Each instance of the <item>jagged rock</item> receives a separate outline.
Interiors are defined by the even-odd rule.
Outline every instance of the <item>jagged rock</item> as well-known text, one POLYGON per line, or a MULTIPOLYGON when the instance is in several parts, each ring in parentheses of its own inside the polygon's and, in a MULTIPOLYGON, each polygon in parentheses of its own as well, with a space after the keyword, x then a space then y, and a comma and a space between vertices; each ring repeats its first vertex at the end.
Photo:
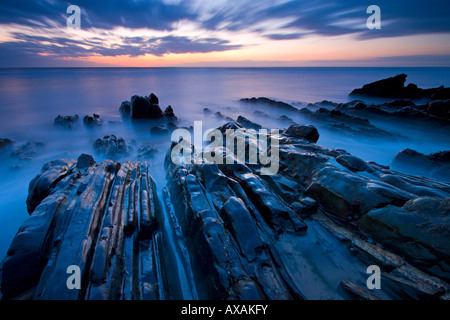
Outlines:
POLYGON ((357 102, 353 107, 353 109, 358 110, 363 110, 367 108, 367 105, 365 103, 361 102, 357 102))
POLYGON ((441 179, 445 181, 450 181, 450 151, 443 151, 443 152, 426 155, 407 148, 396 154, 393 160, 392 165, 393 168, 401 171, 418 175, 423 175, 434 178, 441 179))
POLYGON ((297 138, 306 140, 314 143, 318 141, 319 137, 319 134, 318 129, 311 125, 304 125, 294 124, 296 125, 291 125, 288 129, 283 132, 283 134, 297 138))
POLYGON ((78 122, 79 118, 80 117, 76 114, 75 116, 66 116, 58 115, 54 120, 54 125, 58 127, 69 128, 67 129, 72 129, 74 125, 78 122))
POLYGON ((83 120, 84 125, 88 127, 93 127, 102 126, 103 124, 103 120, 101 120, 99 115, 94 113, 93 116, 90 116, 86 115, 83 120))
POLYGON ((109 135, 111 136, 106 136, 102 139, 98 139, 94 142, 93 147, 94 151, 98 154, 105 155, 103 156, 114 158, 118 158, 124 156, 128 154, 128 148, 124 139, 122 138, 118 138, 114 135, 109 135))
POLYGON ((450 198, 423 197, 411 200, 406 203, 401 207, 389 206, 379 209, 372 210, 365 215, 360 224, 360 229, 376 241, 395 252, 403 256, 411 263, 425 268, 430 272, 450 281, 450 248, 448 244, 450 243, 450 198))
POLYGON ((173 108, 169 105, 165 110, 164 113, 164 117, 172 118, 176 118, 176 116, 175 116, 173 108))
POLYGON ((150 104, 154 104, 158 105, 159 104, 159 100, 157 96, 153 93, 151 93, 148 99, 150 103, 150 104))

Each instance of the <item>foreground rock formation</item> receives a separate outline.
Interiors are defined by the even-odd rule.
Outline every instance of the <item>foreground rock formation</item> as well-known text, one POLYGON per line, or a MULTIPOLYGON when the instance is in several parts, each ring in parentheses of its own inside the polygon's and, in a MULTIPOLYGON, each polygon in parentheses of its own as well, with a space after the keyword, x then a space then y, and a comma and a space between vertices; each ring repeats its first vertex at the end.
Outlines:
MULTIPOLYGON (((450 249, 449 245, 450 184, 438 180, 400 173, 387 167, 360 159, 343 150, 326 148, 317 144, 319 133, 315 127, 294 124, 275 137, 279 145, 280 168, 277 175, 261 175, 261 164, 249 164, 236 157, 234 164, 214 164, 202 158, 181 165, 172 161, 174 143, 168 151, 165 162, 167 185, 156 185, 147 164, 106 160, 98 164, 89 155, 83 155, 77 160, 55 160, 44 165, 41 172, 30 184, 27 208, 31 216, 19 230, 2 264, 1 291, 4 299, 179 299, 185 297, 204 299, 299 299, 323 298, 400 299, 408 298, 448 299, 450 291, 450 249), (370 265, 379 265, 383 276, 383 290, 367 290, 365 270, 370 265), (69 290, 65 285, 68 275, 66 270, 71 264, 81 268, 81 290, 69 290)), ((239 129, 248 136, 247 146, 257 144, 255 130, 262 127, 243 117, 219 127, 222 134, 228 129, 239 129)), ((230 156, 225 147, 218 147, 213 151, 224 157, 230 156)), ((193 146, 188 143, 183 146, 193 152, 193 146)), ((271 147, 275 140, 267 139, 271 147)))

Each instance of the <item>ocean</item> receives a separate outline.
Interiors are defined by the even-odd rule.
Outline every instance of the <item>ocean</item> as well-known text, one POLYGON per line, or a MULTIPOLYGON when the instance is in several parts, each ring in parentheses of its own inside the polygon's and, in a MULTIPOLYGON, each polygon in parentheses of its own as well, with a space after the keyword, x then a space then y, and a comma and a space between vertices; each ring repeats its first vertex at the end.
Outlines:
MULTIPOLYGON (((226 122, 221 118, 203 113, 204 107, 234 119, 240 114, 269 128, 285 127, 285 123, 275 120, 284 114, 299 123, 306 122, 300 115, 290 114, 280 110, 262 110, 271 116, 265 119, 254 115, 255 106, 239 104, 239 98, 266 97, 292 104, 299 109, 310 103, 326 100, 342 103, 350 101, 348 95, 352 90, 370 82, 404 73, 408 74, 407 83, 414 83, 423 88, 450 86, 450 68, 48 68, 31 69, 0 69, 0 138, 9 138, 19 145, 31 141, 44 144, 30 159, 18 161, 5 156, 0 159, 0 259, 4 256, 14 235, 28 215, 25 202, 29 183, 47 160, 62 158, 77 158, 82 152, 93 154, 92 145, 97 138, 112 134, 137 144, 156 145, 159 150, 159 157, 151 166, 160 191, 164 185, 164 171, 161 163, 170 142, 152 139, 148 127, 138 127, 123 123, 119 111, 120 103, 134 95, 148 95, 153 92, 158 96, 163 111, 169 104, 173 107, 180 125, 191 126, 195 120, 202 120, 204 129, 212 128, 226 122), (60 114, 64 116, 78 114, 81 118, 79 126, 71 130, 60 130, 53 126, 54 118, 60 114), (101 128, 90 130, 82 126, 82 117, 98 113, 105 123, 101 128)), ((374 140, 344 136, 319 127, 320 137, 318 143, 333 148, 342 148, 361 158, 388 165, 396 153, 407 147, 427 154, 450 148, 449 136, 433 133, 433 129, 374 120, 374 124, 383 129, 396 132, 406 138, 393 141, 374 140)), ((103 159, 98 156, 94 156, 98 163, 103 159)))

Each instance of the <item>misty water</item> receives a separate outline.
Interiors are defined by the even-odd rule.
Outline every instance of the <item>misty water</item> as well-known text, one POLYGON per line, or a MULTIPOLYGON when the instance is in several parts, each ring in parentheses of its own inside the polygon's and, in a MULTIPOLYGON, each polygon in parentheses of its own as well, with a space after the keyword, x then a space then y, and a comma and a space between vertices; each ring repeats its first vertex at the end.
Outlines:
MULTIPOLYGON (((93 143, 96 139, 113 134, 124 139, 136 149, 143 145, 155 145, 159 150, 155 159, 151 161, 151 174, 156 180, 159 193, 165 184, 163 160, 170 143, 169 138, 155 138, 150 135, 150 125, 138 126, 122 121, 119 110, 122 101, 129 100, 132 95, 148 95, 152 92, 157 94, 162 110, 171 104, 177 117, 179 126, 191 126, 196 121, 203 121, 203 130, 214 128, 227 121, 214 115, 218 111, 224 116, 236 119, 240 114, 268 128, 285 128, 289 124, 277 119, 284 114, 298 123, 316 125, 320 133, 319 144, 329 147, 344 149, 363 159, 389 165, 396 153, 407 147, 427 154, 450 149, 448 129, 438 129, 413 123, 375 118, 369 120, 379 128, 398 134, 397 139, 375 139, 338 134, 320 123, 312 123, 299 113, 282 111, 273 108, 239 103, 240 98, 265 97, 289 103, 300 109, 310 103, 326 100, 342 103, 350 101, 348 95, 353 89, 370 82, 402 73, 408 74, 407 83, 416 83, 419 87, 426 88, 450 85, 450 68, 261 68, 257 69, 229 68, 89 68, 84 69, 0 69, 0 138, 10 138, 18 146, 31 141, 40 142, 43 146, 36 148, 36 153, 30 160, 17 160, 3 154, 0 165, 0 259, 4 256, 14 235, 28 215, 25 202, 29 183, 46 161, 62 158, 76 158, 82 153, 93 154, 96 161, 101 162, 104 158, 93 153, 93 143), (73 129, 69 130, 54 127, 53 122, 58 114, 65 116, 78 114, 81 119, 73 129), (81 118, 94 113, 99 114, 104 122, 103 126, 89 129, 84 126, 81 118), (262 111, 270 116, 256 116, 254 110, 262 111), (211 109, 211 114, 204 114, 203 108, 211 109)), ((136 160, 136 153, 131 153, 129 157, 118 160, 136 160)))

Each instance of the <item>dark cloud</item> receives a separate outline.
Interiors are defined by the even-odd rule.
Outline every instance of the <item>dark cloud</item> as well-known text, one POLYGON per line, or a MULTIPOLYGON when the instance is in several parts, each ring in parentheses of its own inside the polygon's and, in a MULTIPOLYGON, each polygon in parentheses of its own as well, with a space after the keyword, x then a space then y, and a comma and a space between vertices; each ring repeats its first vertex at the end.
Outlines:
POLYGON ((269 34, 264 36, 266 37, 273 40, 286 40, 299 39, 305 36, 307 34, 297 33, 293 33, 289 34, 269 34))
POLYGON ((81 58, 94 55, 111 56, 127 55, 133 57, 149 54, 159 56, 170 53, 199 53, 232 50, 241 47, 237 45, 232 45, 227 41, 215 38, 195 39, 184 37, 169 36, 148 38, 138 37, 123 38, 125 44, 115 45, 111 48, 104 46, 102 42, 94 40, 79 41, 68 38, 60 37, 52 37, 33 36, 16 33, 13 37, 19 41, 0 43, 0 59, 2 62, 0 66, 5 67, 16 65, 14 62, 27 60, 25 58, 35 60, 36 64, 52 62, 51 65, 58 64, 66 57, 75 58, 81 58))

